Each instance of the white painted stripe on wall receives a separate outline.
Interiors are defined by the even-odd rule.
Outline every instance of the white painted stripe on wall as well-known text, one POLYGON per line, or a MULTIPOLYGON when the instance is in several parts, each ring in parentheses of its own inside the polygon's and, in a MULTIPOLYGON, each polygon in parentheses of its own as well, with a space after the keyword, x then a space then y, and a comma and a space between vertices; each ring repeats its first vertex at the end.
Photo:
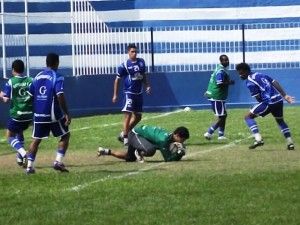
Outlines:
MULTIPOLYGON (((242 31, 232 30, 230 31, 154 31, 154 42, 224 42, 242 41, 242 31)), ((300 28, 280 28, 276 29, 261 29, 245 30, 245 37, 246 41, 256 41, 279 40, 287 40, 300 39, 300 28)), ((89 37, 93 39, 95 38, 95 44, 103 44, 105 40, 111 40, 111 44, 126 43, 129 41, 141 43, 141 39, 145 42, 151 42, 150 32, 128 32, 125 39, 123 33, 112 33, 107 36, 102 34, 103 38, 100 38, 101 34, 78 34, 81 38, 81 44, 88 44, 89 37)), ((42 45, 71 45, 71 34, 65 33, 60 34, 29 34, 29 44, 37 46, 42 45)), ((7 35, 7 37, 16 39, 16 41, 9 41, 8 46, 24 45, 24 40, 20 41, 25 35, 7 35)))
POLYGON ((105 11, 98 12, 101 19, 106 22, 133 21, 166 20, 166 21, 173 20, 228 20, 251 19, 282 18, 286 18, 299 17, 300 5, 293 5, 289 6, 279 6, 257 7, 224 8, 206 8, 172 9, 143 9, 127 10, 105 11))
MULTIPOLYGON (((152 21, 163 20, 167 21, 174 20, 228 20, 251 19, 256 19, 295 18, 299 17, 300 5, 292 5, 290 6, 279 6, 257 7, 224 8, 200 8, 178 9, 140 9, 124 10, 102 11, 97 11, 99 18, 104 22, 136 21, 152 21)), ((30 13, 28 18, 30 23, 71 23, 71 17, 70 12, 43 12, 41 13, 30 13)), ((17 23, 24 23, 24 13, 7 13, 5 17, 5 22, 10 24, 17 23)), ((80 15, 86 18, 90 18, 87 13, 80 13, 80 15)))
MULTIPOLYGON (((182 53, 167 53, 165 54, 155 54, 155 65, 168 65, 203 64, 215 64, 219 57, 220 53, 188 53, 190 54, 182 53)), ((246 52, 246 61, 249 63, 271 63, 298 62, 300 57, 300 50, 295 51, 280 51, 258 52, 246 52)), ((45 65, 45 56, 31 56, 30 59, 30 64, 31 68, 43 68, 45 65)), ((123 61, 128 57, 126 53, 121 55, 113 55, 112 60, 107 62, 104 66, 111 67, 116 67, 123 61)), ((72 55, 68 56, 60 56, 60 67, 68 68, 72 68, 72 55)), ((231 64, 236 64, 242 61, 242 52, 233 53, 229 53, 223 52, 229 56, 231 64)), ((94 66, 97 59, 97 55, 89 55, 85 56, 83 61, 82 66, 94 66)), ((141 54, 138 56, 146 59, 146 65, 150 65, 151 61, 146 58, 150 59, 150 55, 141 54)))

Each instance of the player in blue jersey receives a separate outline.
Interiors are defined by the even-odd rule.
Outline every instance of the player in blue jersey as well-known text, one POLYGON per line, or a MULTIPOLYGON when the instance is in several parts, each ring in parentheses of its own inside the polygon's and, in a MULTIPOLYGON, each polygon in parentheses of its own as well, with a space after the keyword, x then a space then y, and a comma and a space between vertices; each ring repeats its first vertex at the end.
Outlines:
POLYGON ((128 143, 128 132, 138 124, 142 117, 143 103, 143 85, 145 86, 146 92, 148 95, 151 89, 146 76, 146 70, 145 61, 141 58, 137 58, 137 48, 135 44, 129 44, 127 48, 128 52, 129 59, 127 60, 118 67, 118 73, 114 82, 114 86, 112 102, 116 104, 118 97, 118 93, 120 80, 123 79, 124 83, 124 89, 123 87, 124 95, 122 112, 124 112, 123 130, 119 136, 119 140, 123 142, 126 146, 128 143))
POLYGON ((70 135, 68 126, 71 122, 71 118, 69 114, 64 94, 64 90, 63 86, 64 82, 64 77, 57 72, 59 64, 59 56, 54 53, 50 53, 47 55, 46 62, 47 68, 42 71, 35 77, 31 86, 30 87, 30 92, 33 97, 34 113, 33 133, 32 134, 33 140, 31 144, 27 155, 28 163, 26 171, 26 174, 35 173, 34 164, 39 145, 43 139, 48 138, 51 130, 54 137, 60 137, 57 150, 56 158, 53 165, 53 168, 62 172, 68 172, 68 171, 62 161, 68 148, 70 135))
POLYGON ((23 132, 28 128, 32 121, 32 99, 28 92, 30 86, 32 82, 32 78, 23 75, 25 67, 22 60, 15 60, 12 64, 12 73, 13 77, 9 79, 5 86, 4 92, 0 92, 0 99, 4 102, 10 101, 10 108, 9 112, 10 116, 7 125, 7 129, 6 133, 9 144, 17 151, 16 158, 18 165, 22 166, 26 166, 26 152, 24 146, 24 137, 23 132))
POLYGON ((287 95, 281 86, 278 82, 267 75, 257 72, 252 72, 249 65, 245 63, 241 63, 236 66, 236 69, 241 79, 246 80, 246 84, 248 89, 250 90, 251 96, 256 98, 259 103, 252 108, 249 113, 245 116, 245 120, 247 125, 253 134, 255 139, 254 143, 248 149, 254 149, 259 146, 263 146, 264 142, 260 134, 256 121, 254 120, 258 115, 263 117, 271 113, 275 119, 282 133, 286 139, 287 143, 287 150, 294 150, 294 144, 292 139, 290 130, 283 117, 283 98, 289 103, 294 103, 295 100, 294 97, 287 95))

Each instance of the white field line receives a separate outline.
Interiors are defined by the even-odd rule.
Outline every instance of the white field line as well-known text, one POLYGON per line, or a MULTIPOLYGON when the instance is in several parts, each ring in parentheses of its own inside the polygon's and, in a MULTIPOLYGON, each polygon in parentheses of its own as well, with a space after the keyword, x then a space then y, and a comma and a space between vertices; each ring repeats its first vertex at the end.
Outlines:
MULTIPOLYGON (((118 179, 122 179, 131 176, 137 175, 143 172, 148 171, 154 168, 162 166, 174 165, 175 164, 162 162, 157 164, 148 166, 145 167, 135 171, 116 176, 109 176, 111 175, 106 176, 106 177, 82 184, 66 189, 66 191, 74 191, 78 192, 94 184, 107 181, 108 180, 118 179)), ((236 144, 241 142, 252 137, 252 135, 248 137, 243 139, 236 140, 225 145, 214 148, 213 148, 207 150, 194 152, 185 157, 186 158, 192 158, 197 155, 203 155, 212 152, 224 149, 233 149, 229 147, 231 147, 236 145, 236 144)))
MULTIPOLYGON (((121 125, 123 124, 122 120, 121 122, 117 122, 108 124, 102 124, 98 126, 90 126, 84 127, 73 129, 72 128, 71 132, 85 130, 93 128, 101 128, 113 126, 121 125)), ((179 113, 184 111, 181 109, 179 110, 178 110, 170 112, 164 113, 154 116, 153 116, 142 118, 142 121, 145 121, 157 118, 164 117, 174 114, 179 113)))

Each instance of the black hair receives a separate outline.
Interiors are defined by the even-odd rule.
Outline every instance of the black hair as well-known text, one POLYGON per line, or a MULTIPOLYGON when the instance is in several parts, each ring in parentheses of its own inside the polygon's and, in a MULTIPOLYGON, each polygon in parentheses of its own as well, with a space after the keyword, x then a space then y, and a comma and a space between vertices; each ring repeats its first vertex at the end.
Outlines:
POLYGON ((14 61, 13 61, 12 65, 12 69, 16 72, 20 74, 22 74, 24 72, 25 66, 23 61, 18 59, 14 61))
POLYGON ((55 66, 59 63, 59 56, 55 53, 49 53, 46 58, 46 63, 47 67, 50 67, 51 68, 55 66))
POLYGON ((224 54, 220 55, 219 58, 220 62, 221 62, 223 57, 229 58, 228 57, 228 56, 224 54))
POLYGON ((186 127, 182 126, 181 127, 177 127, 174 131, 173 134, 178 134, 179 136, 179 137, 187 139, 189 138, 189 131, 186 127))
POLYGON ((243 70, 249 72, 251 72, 251 70, 250 66, 246 63, 241 63, 236 65, 236 70, 238 71, 243 70))
POLYGON ((127 48, 128 52, 131 48, 133 48, 137 49, 136 45, 134 43, 130 43, 131 44, 128 44, 127 48))

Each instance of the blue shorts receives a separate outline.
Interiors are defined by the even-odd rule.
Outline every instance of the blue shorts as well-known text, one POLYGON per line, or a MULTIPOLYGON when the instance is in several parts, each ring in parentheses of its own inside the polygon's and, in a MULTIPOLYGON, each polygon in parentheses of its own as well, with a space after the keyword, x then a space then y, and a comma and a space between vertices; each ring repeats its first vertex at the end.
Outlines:
POLYGON ((141 94, 136 95, 134 94, 125 93, 125 95, 123 101, 123 105, 122 112, 132 112, 141 113, 143 110, 143 95, 141 94))
POLYGON ((211 107, 213 111, 216 116, 223 116, 227 115, 226 108, 226 102, 221 100, 209 100, 211 103, 211 107))
POLYGON ((262 116, 263 117, 269 114, 270 113, 276 118, 281 119, 279 118, 283 118, 283 101, 281 101, 274 104, 269 104, 262 102, 258 104, 251 108, 250 112, 258 116, 262 116))
POLYGON ((11 118, 10 118, 7 123, 7 129, 12 132, 17 133, 21 133, 28 128, 32 121, 31 120, 27 121, 18 121, 14 120, 11 118))
POLYGON ((54 137, 60 137, 70 132, 68 126, 65 126, 65 122, 66 122, 65 118, 63 118, 56 122, 46 123, 38 123, 34 122, 32 136, 33 138, 40 139, 48 138, 50 134, 50 130, 51 131, 54 137))

